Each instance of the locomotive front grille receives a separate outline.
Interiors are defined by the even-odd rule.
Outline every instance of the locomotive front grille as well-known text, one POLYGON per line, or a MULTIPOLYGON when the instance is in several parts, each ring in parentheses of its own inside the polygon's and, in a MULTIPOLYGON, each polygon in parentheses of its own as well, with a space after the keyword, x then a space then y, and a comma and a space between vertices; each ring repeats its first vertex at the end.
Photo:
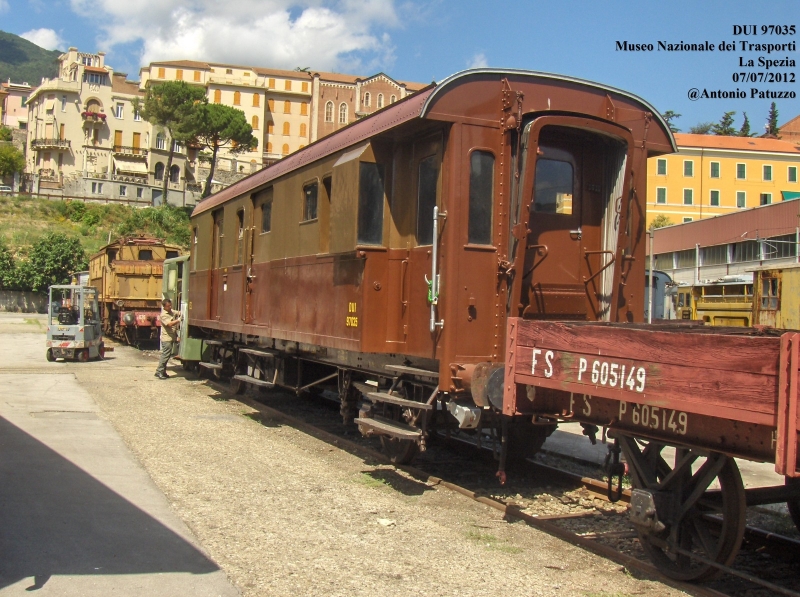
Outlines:
POLYGON ((67 335, 61 334, 63 335, 55 335, 51 336, 52 340, 69 341, 71 341, 75 339, 75 335, 67 335))

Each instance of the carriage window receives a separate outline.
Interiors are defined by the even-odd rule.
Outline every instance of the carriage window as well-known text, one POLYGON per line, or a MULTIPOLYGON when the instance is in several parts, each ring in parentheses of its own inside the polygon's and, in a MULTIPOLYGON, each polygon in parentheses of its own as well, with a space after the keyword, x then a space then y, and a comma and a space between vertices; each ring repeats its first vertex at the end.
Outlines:
POLYGON ((139 252, 138 256, 139 260, 152 260, 153 257, 152 250, 148 250, 140 249, 139 252))
POLYGON ((439 169, 435 155, 421 160, 419 167, 417 218, 416 234, 418 245, 432 244, 433 228, 433 209, 437 202, 436 194, 439 169))
POLYGON ((270 232, 271 228, 271 222, 272 200, 266 201, 261 205, 261 233, 270 232))
POLYGON ((304 187, 304 211, 303 220, 305 221, 312 220, 317 218, 317 207, 318 185, 316 182, 304 187))
POLYGON ((473 244, 491 245, 492 241, 493 185, 494 156, 488 152, 474 151, 470 159, 469 215, 468 232, 468 243, 473 244))
POLYGON ((244 251, 244 210, 239 210, 237 213, 238 230, 237 235, 236 263, 242 263, 243 259, 244 251))
POLYGON ((546 159, 538 159, 536 165, 534 199, 534 211, 544 213, 551 213, 569 215, 573 214, 573 166, 568 162, 546 159))
POLYGON ((197 227, 193 227, 193 244, 191 250, 191 258, 192 270, 196 270, 197 260, 197 253, 198 235, 198 231, 197 227))
POLYGON ((178 251, 173 250, 169 250, 167 251, 166 252, 166 259, 170 259, 178 257, 178 251))
POLYGON ((776 310, 778 307, 778 278, 766 278, 762 280, 762 289, 761 308, 767 310, 776 310))
POLYGON ((373 163, 360 163, 358 222, 357 240, 359 244, 374 244, 378 245, 382 243, 384 199, 384 189, 383 166, 373 163))
POLYGON ((222 248, 224 244, 224 217, 221 210, 216 213, 216 230, 217 240, 215 248, 214 246, 215 253, 214 266, 217 268, 221 267, 222 261, 222 248))
POLYGON ((107 252, 108 262, 109 264, 114 262, 116 258, 118 252, 114 249, 109 249, 107 252))

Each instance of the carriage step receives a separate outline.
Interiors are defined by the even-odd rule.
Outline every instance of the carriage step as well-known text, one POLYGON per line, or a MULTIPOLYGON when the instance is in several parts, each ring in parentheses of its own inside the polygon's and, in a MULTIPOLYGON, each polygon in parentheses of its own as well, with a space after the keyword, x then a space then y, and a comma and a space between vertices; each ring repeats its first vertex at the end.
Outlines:
POLYGON ((225 343, 224 342, 216 340, 203 340, 203 343, 209 346, 221 346, 225 343))
POLYGON ((378 417, 373 418, 357 418, 353 421, 362 428, 362 431, 365 435, 385 435, 405 440, 419 440, 422 436, 422 431, 405 424, 378 417), (365 434, 363 428, 367 429, 365 434))
POLYGON ((351 382, 351 385, 357 389, 361 394, 366 395, 375 392, 377 389, 377 385, 372 385, 367 383, 361 382, 357 382, 353 381, 355 382, 351 382))
POLYGON ((412 367, 395 365, 386 365, 385 369, 391 372, 408 375, 433 380, 438 380, 439 376, 438 372, 421 369, 412 367))
POLYGON ((261 387, 269 388, 273 388, 274 384, 269 381, 257 379, 253 377, 246 375, 238 374, 234 375, 232 379, 240 381, 261 387))
POLYGON ((378 392, 371 392, 366 395, 366 397, 374 402, 390 403, 407 408, 411 408, 425 410, 431 410, 432 406, 428 404, 410 400, 401 397, 397 395, 378 392))
POLYGON ((218 370, 222 370, 223 366, 221 364, 206 362, 199 362, 198 364, 199 366, 207 369, 218 370))
POLYGON ((251 348, 241 348, 238 352, 250 355, 271 358, 275 358, 273 357, 281 351, 276 350, 263 348, 259 349, 251 348))

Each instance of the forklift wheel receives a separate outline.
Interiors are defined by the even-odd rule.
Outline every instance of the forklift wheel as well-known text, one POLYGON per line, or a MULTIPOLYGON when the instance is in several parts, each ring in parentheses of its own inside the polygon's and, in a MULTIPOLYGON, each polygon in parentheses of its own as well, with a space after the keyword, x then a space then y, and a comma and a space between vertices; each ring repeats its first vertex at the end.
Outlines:
POLYGON ((53 354, 53 353, 52 349, 47 349, 46 354, 46 360, 49 362, 53 362, 56 360, 53 354))
POLYGON ((88 362, 90 358, 89 355, 89 351, 88 349, 84 349, 80 351, 79 351, 77 355, 77 360, 83 363, 88 362))
POLYGON ((105 347, 103 342, 101 342, 99 346, 99 349, 98 360, 102 360, 104 359, 105 351, 105 347))

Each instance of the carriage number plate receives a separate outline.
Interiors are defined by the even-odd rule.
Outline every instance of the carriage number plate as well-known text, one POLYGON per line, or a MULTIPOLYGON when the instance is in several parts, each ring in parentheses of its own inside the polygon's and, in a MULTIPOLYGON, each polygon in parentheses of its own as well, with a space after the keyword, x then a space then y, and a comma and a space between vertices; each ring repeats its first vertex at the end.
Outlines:
POLYGON ((619 406, 619 418, 620 422, 630 421, 633 425, 659 431, 671 432, 680 435, 686 435, 688 427, 688 413, 645 404, 628 403, 620 401, 619 406))

